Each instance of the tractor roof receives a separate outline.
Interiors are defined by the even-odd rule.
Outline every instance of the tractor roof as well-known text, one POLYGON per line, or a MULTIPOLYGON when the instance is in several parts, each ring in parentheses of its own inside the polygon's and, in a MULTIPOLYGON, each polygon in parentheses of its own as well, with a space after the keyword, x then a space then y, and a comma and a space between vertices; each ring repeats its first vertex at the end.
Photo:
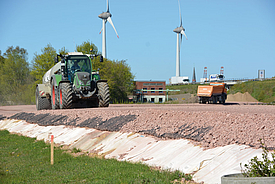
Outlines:
POLYGON ((83 53, 81 52, 68 52, 68 55, 83 55, 83 53))

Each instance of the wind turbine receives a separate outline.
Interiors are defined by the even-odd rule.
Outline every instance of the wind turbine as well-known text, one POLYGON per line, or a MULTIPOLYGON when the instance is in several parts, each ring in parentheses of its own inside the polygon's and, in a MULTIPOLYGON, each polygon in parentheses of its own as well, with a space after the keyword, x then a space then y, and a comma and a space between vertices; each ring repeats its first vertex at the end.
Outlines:
POLYGON ((183 34, 186 38, 187 41, 187 37, 185 33, 185 30, 182 25, 182 19, 180 7, 180 3, 179 0, 178 1, 179 8, 180 20, 180 27, 175 28, 173 31, 176 33, 177 33, 177 44, 176 59, 176 77, 179 77, 180 75, 180 45, 182 41, 182 36, 183 34), (180 42, 179 40, 179 35, 181 40, 180 42))
POLYGON ((102 54, 105 59, 106 57, 106 22, 108 21, 112 26, 118 38, 119 38, 119 37, 112 21, 111 18, 112 15, 111 14, 109 11, 109 5, 108 0, 107 1, 107 11, 102 13, 99 15, 97 16, 103 20, 103 25, 101 30, 99 34, 101 34, 102 31, 102 54))

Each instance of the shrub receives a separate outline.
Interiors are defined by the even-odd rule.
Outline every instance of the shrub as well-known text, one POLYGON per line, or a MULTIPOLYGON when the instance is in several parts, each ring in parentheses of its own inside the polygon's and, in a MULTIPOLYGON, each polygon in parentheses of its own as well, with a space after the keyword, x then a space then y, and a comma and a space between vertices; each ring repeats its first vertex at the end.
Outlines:
POLYGON ((261 139, 259 140, 262 145, 263 152, 262 155, 262 161, 257 158, 259 157, 256 156, 250 160, 249 164, 244 164, 245 169, 243 171, 242 165, 240 162, 241 170, 242 174, 246 177, 271 177, 275 176, 275 153, 271 153, 272 160, 271 158, 271 161, 268 157, 268 154, 269 152, 267 148, 264 144, 261 139))

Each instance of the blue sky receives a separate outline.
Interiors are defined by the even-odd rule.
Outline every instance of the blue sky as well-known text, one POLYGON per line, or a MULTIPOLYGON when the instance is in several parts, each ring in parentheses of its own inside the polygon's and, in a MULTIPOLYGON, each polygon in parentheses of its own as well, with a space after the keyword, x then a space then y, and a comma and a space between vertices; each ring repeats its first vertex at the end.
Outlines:
MULTIPOLYGON (((195 67, 197 82, 203 75, 203 68, 208 67, 208 74, 219 73, 222 65, 226 79, 239 78, 257 78, 259 69, 264 69, 267 78, 275 76, 275 0, 180 0, 183 23, 188 40, 183 39, 181 46, 180 72, 182 76, 187 76, 192 80, 193 67, 195 67)), ((176 75, 176 34, 172 31, 180 25, 178 4, 178 0, 109 0, 112 19, 120 38, 118 39, 111 25, 107 22, 107 58, 111 60, 126 60, 137 80, 163 80, 169 83, 169 78, 176 75)), ((80 1, 64 0, 49 0, 45 1, 27 0, 0 0, 0 50, 4 53, 8 46, 17 46, 27 49, 29 63, 33 60, 35 51, 40 54, 42 49, 49 43, 57 50, 64 47, 70 51, 74 51, 75 45, 79 45, 86 41, 91 41, 102 51, 102 37, 99 33, 102 27, 102 20, 97 16, 106 10, 106 0, 84 0, 80 1)))

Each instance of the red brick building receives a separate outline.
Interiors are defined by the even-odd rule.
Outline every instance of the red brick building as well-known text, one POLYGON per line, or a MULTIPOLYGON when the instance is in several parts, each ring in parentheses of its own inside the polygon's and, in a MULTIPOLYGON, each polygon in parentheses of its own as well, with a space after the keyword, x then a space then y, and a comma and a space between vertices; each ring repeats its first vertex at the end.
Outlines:
POLYGON ((165 102, 166 92, 166 85, 165 81, 135 81, 134 84, 135 88, 133 96, 134 96, 133 99, 135 101, 148 102, 157 103, 161 103, 165 102))

